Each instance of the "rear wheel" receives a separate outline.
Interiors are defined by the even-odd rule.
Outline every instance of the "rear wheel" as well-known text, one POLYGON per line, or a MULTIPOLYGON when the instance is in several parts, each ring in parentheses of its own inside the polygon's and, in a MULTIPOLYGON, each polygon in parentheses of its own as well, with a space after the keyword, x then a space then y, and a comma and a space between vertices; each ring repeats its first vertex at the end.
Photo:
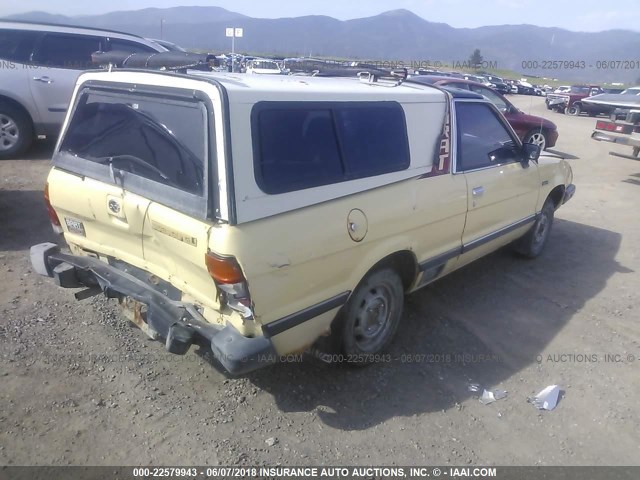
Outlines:
POLYGON ((534 129, 526 134, 523 140, 523 143, 531 143, 539 146, 541 151, 545 150, 547 143, 545 132, 538 129, 534 129))
POLYGON ((6 159, 15 158, 25 152, 30 146, 33 140, 33 127, 27 114, 21 110, 13 106, 0 103, 0 159, 6 159))
POLYGON ((380 353, 388 347, 395 335, 402 316, 404 297, 404 288, 400 277, 393 269, 385 268, 369 274, 360 284, 349 300, 342 314, 341 325, 339 333, 341 350, 350 365, 366 365, 375 361, 375 355, 380 353))
POLYGON ((548 198, 545 203, 540 214, 531 229, 521 238, 514 243, 514 248, 517 253, 525 257, 533 259, 539 256, 542 252, 548 239, 552 226, 554 218, 555 206, 552 200, 548 198))

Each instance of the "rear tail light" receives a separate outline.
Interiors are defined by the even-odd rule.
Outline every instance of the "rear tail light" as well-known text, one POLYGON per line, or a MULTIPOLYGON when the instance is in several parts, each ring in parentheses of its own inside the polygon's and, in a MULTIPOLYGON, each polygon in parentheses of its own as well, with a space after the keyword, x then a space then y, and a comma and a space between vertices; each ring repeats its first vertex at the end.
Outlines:
POLYGON ((63 233, 63 228, 62 230, 61 224, 57 215, 51 204, 49 194, 49 184, 47 183, 44 190, 44 198, 47 210, 53 229, 55 233, 59 234, 63 233))
POLYGON ((238 312, 246 319, 253 318, 252 302, 250 296, 247 283, 241 268, 235 257, 229 256, 221 256, 210 252, 205 255, 205 261, 207 269, 217 288, 221 303, 238 312))

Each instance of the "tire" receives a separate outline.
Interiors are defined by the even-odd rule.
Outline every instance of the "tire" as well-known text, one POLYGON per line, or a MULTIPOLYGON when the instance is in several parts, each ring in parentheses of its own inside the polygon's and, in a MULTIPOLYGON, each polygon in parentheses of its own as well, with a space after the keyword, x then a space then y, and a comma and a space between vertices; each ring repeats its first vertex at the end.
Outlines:
POLYGON ((565 113, 572 116, 579 116, 582 112, 580 104, 574 104, 573 106, 567 107, 565 113))
POLYGON ((538 145, 543 152, 546 148, 547 142, 546 134, 545 130, 535 129, 529 132, 525 135, 523 139, 523 143, 532 143, 538 145))
POLYGON ((21 155, 31 146, 34 136, 32 123, 27 114, 22 110, 11 105, 0 103, 0 160, 5 159, 15 158, 21 155))
POLYGON ((363 366, 375 362, 374 356, 384 351, 391 343, 396 333, 402 317, 404 298, 404 288, 400 277, 393 269, 385 268, 371 273, 362 281, 350 298, 342 312, 338 330, 340 350, 350 366, 363 366))
POLYGON ((552 200, 548 198, 545 203, 539 216, 532 227, 525 235, 515 242, 514 249, 519 255, 531 259, 538 257, 543 251, 549 236, 553 223, 554 218, 555 206, 552 200))

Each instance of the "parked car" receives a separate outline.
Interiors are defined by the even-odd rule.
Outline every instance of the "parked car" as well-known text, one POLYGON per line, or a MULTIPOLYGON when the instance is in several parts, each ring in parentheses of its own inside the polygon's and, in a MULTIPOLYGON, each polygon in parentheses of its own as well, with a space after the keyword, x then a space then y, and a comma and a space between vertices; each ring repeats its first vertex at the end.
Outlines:
POLYGON ((570 91, 571 90, 571 86, 560 86, 556 88, 553 93, 566 93, 570 91))
MULTIPOLYGON (((640 87, 632 87, 617 93, 604 92, 605 93, 584 98, 581 102, 583 106, 582 111, 595 112, 609 116, 613 121, 618 120, 627 120, 628 115, 633 111, 640 109, 640 87)), ((627 123, 638 123, 633 116, 633 121, 627 123)), ((629 129, 626 125, 623 130, 629 129)), ((614 126, 618 128, 619 124, 614 126)))
POLYGON ((0 21, 0 61, 2 65, 0 72, 0 123, 3 127, 3 135, 0 144, 0 159, 15 158, 27 150, 36 136, 41 135, 53 137, 57 136, 65 116, 77 77, 83 70, 96 68, 91 62, 91 57, 94 52, 124 51, 133 53, 166 52, 165 48, 152 41, 133 35, 105 30, 9 21, 0 21))
POLYGON ((490 75, 483 75, 491 84, 492 88, 502 95, 509 94, 511 93, 511 86, 506 83, 502 78, 496 76, 490 75))
POLYGON ((577 116, 584 112, 592 116, 607 112, 606 108, 596 105, 587 105, 581 102, 583 99, 603 93, 603 89, 596 85, 573 85, 568 92, 548 94, 545 100, 548 109, 574 116, 577 116))
POLYGON ((60 140, 53 155, 45 196, 51 221, 63 233, 71 253, 62 252, 55 244, 39 244, 30 249, 34 271, 55 278, 59 287, 88 287, 80 298, 103 292, 137 313, 130 316, 150 337, 162 339, 170 352, 184 354, 193 343, 208 346, 227 371, 238 374, 277 362, 278 356, 302 351, 313 345, 340 361, 359 364, 380 361, 401 323, 404 296, 511 242, 520 254, 532 258, 540 255, 549 237, 555 210, 575 194, 569 163, 555 157, 539 158, 540 148, 522 143, 496 107, 484 97, 468 91, 382 80, 374 83, 357 79, 282 77, 212 73, 189 75, 133 71, 87 72, 80 77, 60 140))
POLYGON ((258 59, 247 62, 246 67, 246 74, 282 74, 282 70, 279 64, 272 60, 258 59))
POLYGON ((516 132, 519 138, 525 143, 534 143, 539 146, 542 150, 554 147, 559 136, 557 126, 552 122, 544 118, 526 114, 517 108, 502 95, 483 85, 467 80, 442 77, 412 77, 409 81, 425 84, 429 84, 441 86, 450 86, 464 90, 468 90, 482 95, 488 99, 500 110, 516 132))
POLYGON ((526 95, 537 95, 536 90, 532 85, 526 82, 520 81, 516 81, 514 84, 516 88, 516 92, 517 94, 526 95))

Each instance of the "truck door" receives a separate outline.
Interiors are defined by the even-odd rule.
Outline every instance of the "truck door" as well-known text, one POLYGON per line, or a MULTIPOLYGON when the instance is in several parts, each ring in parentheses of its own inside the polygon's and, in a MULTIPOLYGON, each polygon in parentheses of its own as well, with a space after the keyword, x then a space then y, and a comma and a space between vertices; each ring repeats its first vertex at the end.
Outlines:
POLYGON ((455 101, 457 132, 457 147, 456 172, 465 176, 467 184, 467 218, 462 239, 463 249, 462 263, 467 263, 512 240, 525 233, 534 221, 540 186, 540 181, 537 166, 534 162, 522 163, 520 143, 499 113, 489 103, 473 101, 455 101))

